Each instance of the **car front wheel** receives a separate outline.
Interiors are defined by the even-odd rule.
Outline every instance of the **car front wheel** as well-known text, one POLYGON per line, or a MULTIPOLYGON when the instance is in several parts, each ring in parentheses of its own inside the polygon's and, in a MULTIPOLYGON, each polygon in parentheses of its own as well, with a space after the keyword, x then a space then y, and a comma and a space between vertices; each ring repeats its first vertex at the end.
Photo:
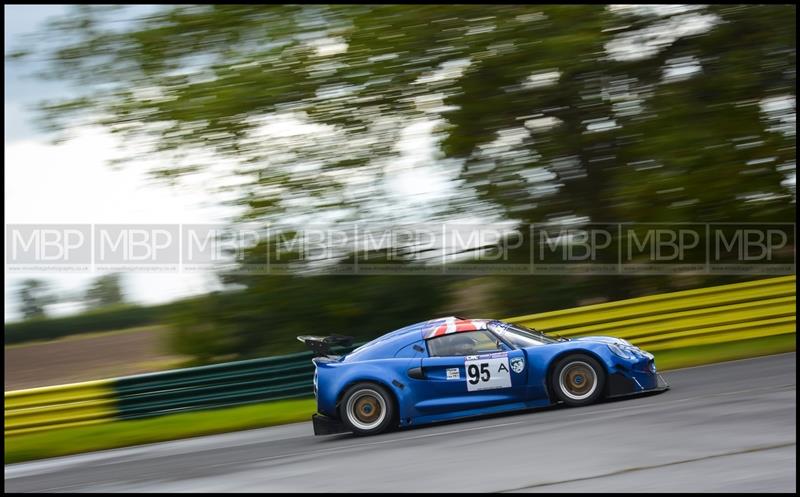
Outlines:
POLYGON ((588 355, 578 354, 568 356, 560 360, 554 368, 551 377, 551 387, 558 399, 571 406, 581 406, 591 404, 601 397, 605 381, 605 371, 598 361, 588 355))
POLYGON ((390 393, 383 386, 373 383, 359 383, 348 388, 343 397, 340 406, 340 416, 345 425, 356 435, 372 435, 384 432, 392 425, 395 417, 395 407, 390 393))

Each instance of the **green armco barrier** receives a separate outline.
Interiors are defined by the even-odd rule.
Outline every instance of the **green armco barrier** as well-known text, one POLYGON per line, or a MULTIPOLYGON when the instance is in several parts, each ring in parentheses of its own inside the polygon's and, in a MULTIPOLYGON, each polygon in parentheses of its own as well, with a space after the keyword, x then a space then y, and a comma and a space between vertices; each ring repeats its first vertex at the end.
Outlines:
MULTIPOLYGON (((115 379, 10 392, 5 393, 5 436, 64 427, 111 421, 115 419, 130 419, 300 397, 311 397, 313 393, 313 353, 309 352, 129 376, 115 379)), ((656 295, 504 319, 566 336, 610 335, 624 338, 652 352, 741 341, 796 333, 796 275, 656 295)), ((335 353, 345 353, 362 344, 356 344, 347 348, 334 348, 335 353)))
MULTIPOLYGON (((308 351, 289 355, 233 362, 118 378, 114 384, 117 394, 118 418, 129 419, 181 412, 313 395, 313 374, 312 353, 308 351)), ((356 347, 334 349, 340 353, 345 353, 356 347)))

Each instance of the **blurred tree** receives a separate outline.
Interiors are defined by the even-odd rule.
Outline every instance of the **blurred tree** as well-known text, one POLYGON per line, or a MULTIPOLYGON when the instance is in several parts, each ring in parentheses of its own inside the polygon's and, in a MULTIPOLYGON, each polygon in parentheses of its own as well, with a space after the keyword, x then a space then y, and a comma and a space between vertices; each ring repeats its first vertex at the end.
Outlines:
POLYGON ((55 299, 48 285, 45 281, 37 279, 26 279, 20 283, 18 294, 21 305, 21 312, 25 319, 46 317, 46 306, 54 302, 55 299))
MULTIPOLYGON (((143 144, 169 156, 176 166, 154 172, 170 179, 204 170, 193 151, 213 152, 238 162, 237 204, 245 206, 245 219, 272 220, 290 210, 295 217, 327 210, 362 221, 374 212, 382 192, 368 182, 350 183, 353 178, 381 178, 387 162, 398 157, 396 145, 403 129, 417 121, 435 122, 447 168, 461 168, 464 188, 474 188, 488 205, 504 207, 506 216, 528 223, 571 217, 596 221, 794 220, 791 191, 781 182, 793 171, 794 134, 777 132, 762 111, 764 99, 795 96, 795 6, 492 6, 417 6, 341 5, 283 6, 209 5, 169 6, 121 29, 103 20, 120 15, 117 8, 80 6, 71 17, 55 20, 47 32, 51 61, 45 76, 75 82, 81 94, 72 101, 45 104, 44 122, 53 129, 73 130, 78 116, 126 136, 125 143, 139 148, 127 158, 140 157, 143 144), (312 140, 290 130, 280 137, 259 135, 261 129, 287 115, 317 126, 312 140)), ((454 202, 451 197, 441 205, 425 205, 427 219, 475 209, 475 202, 454 202)))
POLYGON ((86 292, 85 299, 88 308, 100 308, 124 303, 124 297, 121 286, 121 274, 113 273, 114 274, 101 275, 94 280, 86 292))
MULTIPOLYGON (((528 223, 565 223, 578 228, 591 222, 794 222, 796 7, 789 5, 637 6, 567 5, 310 5, 304 6, 170 5, 124 26, 105 21, 122 18, 117 7, 78 6, 72 16, 54 20, 45 32, 45 48, 31 47, 29 53, 45 52, 51 62, 43 75, 76 83, 76 98, 43 105, 42 122, 50 129, 68 133, 82 123, 98 124, 123 137, 131 160, 150 154, 173 166, 152 172, 168 182, 199 175, 208 184, 233 193, 231 202, 243 208, 239 221, 290 228, 304 223, 441 221, 467 217, 528 223), (444 195, 407 207, 386 182, 400 162, 426 145, 432 155, 420 160, 429 171, 448 179, 444 195)), ((405 291, 429 299, 445 280, 436 276, 408 278, 315 278, 312 282, 297 274, 284 277, 230 276, 227 281, 248 291, 211 297, 205 312, 193 313, 228 330, 215 349, 255 350, 269 342, 266 326, 295 331, 319 323, 366 323, 388 303, 408 302, 405 291), (335 320, 347 308, 352 319, 335 320)), ((572 305, 595 298, 621 298, 682 285, 675 277, 592 276, 587 277, 519 277, 497 278, 503 291, 491 308, 516 313, 572 305)), ((434 300, 403 310, 408 318, 435 309, 434 300)), ((524 262, 530 248, 521 246, 514 256, 524 262)), ((254 247, 247 256, 263 257, 263 247, 254 247)), ((713 281, 707 277, 692 280, 696 286, 713 281)), ((417 182, 410 190, 419 192, 427 185, 417 182)))

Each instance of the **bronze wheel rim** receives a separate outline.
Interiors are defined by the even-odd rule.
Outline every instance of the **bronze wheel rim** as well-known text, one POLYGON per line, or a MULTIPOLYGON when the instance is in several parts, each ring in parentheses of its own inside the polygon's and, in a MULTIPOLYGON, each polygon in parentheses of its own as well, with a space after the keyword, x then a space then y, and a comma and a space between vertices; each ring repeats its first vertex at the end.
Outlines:
POLYGON ((385 418, 386 414, 386 403, 382 396, 376 391, 369 389, 364 389, 357 392, 348 399, 346 410, 348 420, 356 427, 363 430, 370 430, 375 428, 381 424, 385 418))
POLYGON ((559 378, 559 384, 562 391, 566 396, 573 400, 582 400, 591 396, 597 388, 597 376, 594 369, 587 363, 580 361, 576 361, 570 363, 562 369, 559 378))

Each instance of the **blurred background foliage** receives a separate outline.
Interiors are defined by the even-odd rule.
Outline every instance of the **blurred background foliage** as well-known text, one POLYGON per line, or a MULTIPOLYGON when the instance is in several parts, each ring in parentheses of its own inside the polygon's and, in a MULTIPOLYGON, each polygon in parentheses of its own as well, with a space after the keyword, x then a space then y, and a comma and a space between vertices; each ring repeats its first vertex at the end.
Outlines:
MULTIPOLYGON (((97 124, 124 138, 120 159, 133 168, 142 156, 160 160, 152 177, 180 186, 185 178, 201 177, 211 194, 240 208, 229 224, 299 229, 305 224, 459 222, 562 223, 576 228, 591 222, 795 222, 795 86, 796 8, 790 5, 632 6, 576 5, 182 5, 166 6, 121 28, 115 21, 124 7, 77 6, 70 16, 54 20, 40 37, 10 57, 46 57, 50 62, 41 76, 74 82, 74 99, 42 102, 41 123, 63 140, 79 125, 97 124), (411 164, 403 158, 423 145, 432 151, 411 164), (392 186, 411 169, 417 179, 392 186)), ((502 317, 736 280, 720 276, 418 276, 309 276, 300 263, 293 274, 265 276, 221 273, 230 290, 187 301, 171 318, 177 330, 170 347, 202 361, 292 351, 294 336, 303 333, 346 333, 368 338, 405 324, 455 312, 502 317)), ((269 242, 251 248, 240 262, 262 258, 269 242)))

